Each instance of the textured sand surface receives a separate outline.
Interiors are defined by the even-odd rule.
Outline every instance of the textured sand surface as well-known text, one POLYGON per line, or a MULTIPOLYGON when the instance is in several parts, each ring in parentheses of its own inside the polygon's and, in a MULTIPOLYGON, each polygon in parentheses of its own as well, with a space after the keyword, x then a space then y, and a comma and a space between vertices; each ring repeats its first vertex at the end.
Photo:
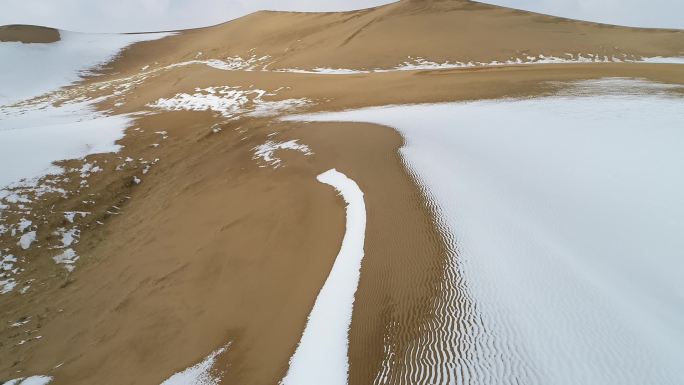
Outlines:
MULTIPOLYGON (((436 208, 426 198, 398 152, 404 140, 393 128, 364 123, 308 123, 280 121, 284 115, 397 104, 446 102, 550 95, 564 89, 568 82, 609 77, 636 78, 676 85, 684 85, 684 65, 627 62, 644 58, 684 56, 684 31, 633 29, 568 20, 458 0, 410 0, 362 11, 339 13, 260 12, 214 27, 184 31, 162 39, 134 44, 105 66, 76 84, 13 106, 0 106, 0 112, 21 113, 40 106, 90 100, 105 115, 135 114, 118 151, 58 162, 67 171, 60 177, 46 177, 37 184, 54 188, 38 197, 35 189, 16 188, 0 198, 0 248, 2 255, 18 256, 15 290, 0 297, 0 380, 38 375, 53 376, 53 384, 156 384, 201 362, 215 352, 212 375, 225 384, 276 384, 285 376, 315 300, 332 267, 345 232, 344 203, 330 187, 317 182, 316 175, 334 168, 355 181, 365 196, 367 215, 365 246, 349 335, 349 384, 382 383, 384 357, 390 353, 409 360, 411 346, 426 336, 436 317, 433 311, 448 270, 448 241, 437 225, 436 208), (63 230, 78 225, 78 242, 69 247, 79 256, 72 273, 52 259, 65 251, 63 230), (407 63, 419 67, 426 63, 474 63, 464 68, 393 70, 407 63), (17 243, 20 235, 36 231, 35 245, 24 251, 17 243), (540 55, 584 62, 546 65, 540 55), (256 148, 276 148, 268 158, 254 153, 256 148), (494 65, 517 60, 532 64, 494 65), (23 218, 32 223, 19 231, 23 218), (343 70, 313 73, 316 69, 343 70)), ((32 27, 0 27, 0 41, 47 43, 60 39, 52 30, 32 27)), ((459 304, 464 310, 473 305, 464 296, 459 304)))

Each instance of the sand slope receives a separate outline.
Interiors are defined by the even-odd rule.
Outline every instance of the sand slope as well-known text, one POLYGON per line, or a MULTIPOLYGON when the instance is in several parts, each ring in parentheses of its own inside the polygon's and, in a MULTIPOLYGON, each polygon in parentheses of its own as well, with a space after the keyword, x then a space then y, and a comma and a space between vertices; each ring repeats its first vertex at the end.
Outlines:
MULTIPOLYGON (((23 217, 33 221, 24 231, 36 231, 35 246, 23 251, 17 243, 22 233, 0 232, 0 249, 20 257, 16 290, 0 297, 0 332, 0 380, 40 374, 54 376, 54 384, 158 384, 230 343, 230 347, 216 357, 213 374, 225 384, 276 384, 284 377, 319 290, 328 276, 344 234, 344 207, 335 193, 316 181, 317 174, 335 168, 357 182, 365 196, 368 214, 365 253, 350 331, 350 384, 370 384, 377 380, 388 348, 401 359, 413 357, 407 349, 425 337, 434 315, 430 312, 445 276, 446 244, 433 212, 398 153, 404 139, 391 128, 367 124, 280 122, 277 117, 293 112, 311 112, 390 104, 434 102, 547 95, 565 87, 562 82, 607 77, 639 78, 684 85, 684 66, 672 64, 601 63, 543 64, 341 74, 274 72, 279 69, 391 69, 420 57, 438 63, 506 61, 540 56, 632 60, 657 56, 684 56, 684 31, 635 29, 568 20, 460 0, 410 0, 366 10, 340 13, 258 12, 221 25, 186 31, 158 40, 134 44, 82 82, 4 110, 21 113, 42 105, 90 99, 103 114, 139 113, 121 141, 121 151, 61 162, 67 177, 49 183, 69 193, 50 192, 35 200, 32 192, 14 191, 32 198, 30 203, 2 199, 1 225, 17 228, 23 217), (79 240, 73 247, 80 257, 71 273, 53 261, 63 240, 54 231, 76 225, 81 229, 79 240), (290 150, 276 150, 279 168, 255 155, 256 146, 292 141, 309 146, 311 154, 290 150), (84 164, 99 165, 101 172, 82 174, 84 164), (65 213, 88 212, 71 223, 65 213)), ((60 37, 47 28, 0 27, 0 40, 44 43, 60 37)))
POLYGON ((169 41, 163 52, 143 52, 149 49, 141 45, 138 55, 149 55, 162 63, 194 59, 198 51, 207 57, 216 58, 238 55, 244 57, 270 55, 272 64, 267 68, 345 68, 358 69, 391 68, 413 58, 421 57, 437 62, 481 62, 486 63, 541 55, 566 58, 566 54, 615 58, 619 59, 658 56, 680 56, 684 54, 684 32, 677 30, 638 29, 575 21, 461 0, 403 0, 389 5, 361 11, 332 13, 258 12, 228 23, 208 28, 189 31, 169 41))

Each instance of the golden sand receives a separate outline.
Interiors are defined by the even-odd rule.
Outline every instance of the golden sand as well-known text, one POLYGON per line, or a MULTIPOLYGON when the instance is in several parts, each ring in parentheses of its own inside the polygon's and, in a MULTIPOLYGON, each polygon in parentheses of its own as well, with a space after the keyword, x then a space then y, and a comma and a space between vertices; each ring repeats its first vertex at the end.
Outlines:
MULTIPOLYGON (((363 124, 281 122, 276 118, 240 116, 233 121, 213 112, 159 111, 139 118, 127 131, 122 152, 88 157, 108 166, 89 181, 89 187, 68 198, 53 197, 35 204, 33 214, 47 218, 39 229, 39 242, 47 242, 52 231, 63 224, 63 211, 91 211, 83 221, 78 268, 70 275, 53 263, 48 250, 34 248, 25 255, 32 261, 25 274, 38 280, 27 294, 0 296, 1 322, 8 324, 26 315, 42 338, 34 343, 16 345, 24 337, 9 327, 0 330, 0 378, 16 378, 18 371, 55 376, 54 384, 157 384, 231 341, 230 350, 219 357, 215 368, 224 371, 222 383, 248 385, 276 384, 284 375, 317 294, 329 272, 344 232, 344 209, 335 195, 314 177, 333 166, 355 180, 365 193, 368 215, 365 257, 350 330, 350 384, 370 384, 379 371, 387 329, 401 320, 403 327, 392 342, 399 348, 417 338, 431 318, 429 310, 442 277, 447 254, 432 211, 398 154, 403 139, 392 128, 363 124), (275 133, 278 140, 296 139, 312 148, 313 156, 281 150, 284 168, 259 167, 252 150, 275 133), (133 183, 147 162, 159 158, 140 184, 133 183), (120 171, 114 169, 125 157, 134 159, 120 171), (169 138, 160 143, 158 131, 166 131, 169 138)), ((562 86, 556 82, 607 77, 633 77, 684 85, 684 65, 619 63, 545 64, 331 75, 258 71, 225 71, 200 64, 163 68, 178 62, 269 55, 269 69, 312 69, 320 67, 355 69, 393 68, 413 56, 440 62, 490 62, 531 55, 593 54, 612 57, 677 56, 684 52, 684 31, 634 29, 574 21, 459 0, 427 1, 410 0, 366 10, 340 13, 259 12, 219 26, 185 31, 161 40, 135 44, 102 70, 102 74, 70 87, 70 97, 106 95, 97 85, 137 75, 147 65, 149 74, 120 98, 106 100, 97 107, 117 114, 147 110, 150 103, 198 88, 223 85, 278 91, 272 99, 306 98, 312 101, 302 112, 328 111, 389 104, 442 102, 549 94, 562 86)), ((0 40, 43 42, 56 41, 53 30, 1 27, 0 40)), ((75 191, 75 182, 63 186, 75 191)))

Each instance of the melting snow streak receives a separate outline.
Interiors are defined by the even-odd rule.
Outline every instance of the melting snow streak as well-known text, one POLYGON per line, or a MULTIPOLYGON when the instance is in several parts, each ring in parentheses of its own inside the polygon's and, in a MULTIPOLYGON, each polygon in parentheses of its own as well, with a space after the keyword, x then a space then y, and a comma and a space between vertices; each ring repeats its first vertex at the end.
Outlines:
POLYGON ((348 375, 348 332, 351 324, 354 296, 358 286, 361 264, 364 254, 364 244, 366 221, 366 213, 363 193, 355 182, 336 170, 332 169, 318 176, 318 180, 335 188, 346 202, 346 230, 341 247, 331 271, 315 302, 300 342, 290 361, 288 373, 282 381, 282 385, 342 385, 347 383, 348 375))

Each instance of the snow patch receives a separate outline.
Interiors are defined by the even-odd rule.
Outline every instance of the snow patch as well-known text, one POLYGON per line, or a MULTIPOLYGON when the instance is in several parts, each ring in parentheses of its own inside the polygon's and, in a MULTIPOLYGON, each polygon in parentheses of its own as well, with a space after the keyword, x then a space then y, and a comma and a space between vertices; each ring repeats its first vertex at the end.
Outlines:
POLYGON ((372 71, 362 70, 349 69, 337 68, 338 69, 331 68, 319 67, 311 70, 301 69, 297 68, 287 69, 279 69, 272 71, 275 72, 300 73, 307 74, 326 74, 339 75, 360 74, 369 73, 372 71))
POLYGON ((78 242, 78 238, 80 235, 80 231, 75 228, 68 230, 64 228, 60 228, 56 231, 57 235, 61 235, 61 239, 62 245, 61 247, 65 248, 70 246, 73 244, 78 242))
POLYGON ((251 111, 247 112, 245 116, 256 117, 269 117, 281 115, 285 112, 292 112, 306 107, 311 102, 307 99, 303 98, 304 99, 288 99, 276 101, 259 101, 253 106, 251 111))
POLYGON ((17 284, 16 280, 12 278, 8 278, 10 279, 0 279, 0 294, 3 295, 9 293, 14 290, 17 284))
POLYGON ((684 64, 684 57, 665 57, 659 56, 657 57, 645 57, 640 60, 640 62, 648 63, 669 64, 684 64))
POLYGON ((219 86, 218 87, 196 88, 194 94, 180 93, 171 98, 160 98, 155 102, 147 105, 150 107, 170 111, 212 111, 220 114, 224 117, 230 119, 242 114, 247 114, 255 117, 272 116, 280 114, 286 111, 292 111, 305 106, 311 102, 307 99, 289 99, 277 101, 264 101, 263 97, 270 94, 263 90, 257 89, 242 89, 241 87, 219 86))
POLYGON ((89 163, 84 163, 84 164, 80 170, 80 177, 84 179, 89 177, 93 173, 101 172, 102 168, 97 165, 89 163))
POLYGON ((76 216, 80 216, 84 218, 91 212, 71 211, 67 211, 69 212, 64 212, 64 216, 67 221, 71 223, 73 223, 76 218, 76 216))
POLYGON ((3 384, 7 385, 46 385, 50 383, 54 379, 49 376, 39 375, 23 378, 13 379, 8 381, 3 384))
POLYGON ((37 235, 36 231, 31 231, 26 233, 21 236, 19 242, 17 243, 22 249, 26 250, 30 248, 32 243, 36 240, 36 235, 37 235))
POLYGON ((225 59, 194 60, 173 64, 164 68, 172 68, 198 64, 202 65, 206 65, 213 68, 226 71, 253 71, 257 70, 257 67, 261 65, 263 70, 266 61, 271 57, 267 55, 259 57, 257 55, 253 55, 248 58, 243 58, 239 56, 232 56, 225 59))
POLYGON ((253 159, 260 160, 266 164, 259 167, 271 166, 274 168, 279 168, 282 164, 282 160, 275 155, 275 152, 279 150, 291 150, 298 151, 307 156, 314 154, 306 144, 299 144, 297 139, 284 142, 269 141, 254 148, 253 147, 254 153, 253 159))
MULTIPOLYGON (((0 108, 0 189, 23 180, 33 180, 49 174, 57 174, 62 172, 62 168, 56 167, 51 163, 61 160, 81 158, 93 154, 118 151, 120 147, 114 143, 123 137, 124 129, 132 122, 132 117, 124 115, 106 116, 94 109, 94 101, 62 104, 60 107, 46 106, 42 109, 29 111, 0 108)), ((87 172, 94 172, 92 165, 82 171, 87 172)))
POLYGON ((17 274, 21 270, 14 265, 19 261, 17 257, 11 254, 3 256, 0 253, 0 294, 6 294, 14 290, 17 285, 16 279, 13 276, 17 274))
POLYGON ((18 224, 18 231, 23 233, 25 230, 26 229, 32 225, 32 221, 29 220, 25 218, 21 218, 18 224))
POLYGON ((65 269, 66 269, 70 272, 74 270, 74 265, 79 258, 76 252, 71 248, 66 248, 62 253, 52 257, 56 264, 61 264, 65 265, 65 269))
POLYGON ((226 351, 230 345, 229 344, 213 352, 201 362, 182 371, 175 374, 163 382, 161 385, 218 385, 220 382, 220 378, 214 376, 211 370, 218 356, 226 351))
POLYGON ((561 57, 541 54, 537 55, 523 55, 519 57, 513 57, 506 60, 485 62, 473 61, 464 62, 458 61, 449 61, 439 62, 420 57, 408 56, 408 60, 392 68, 377 68, 369 70, 318 67, 313 69, 306 69, 294 68, 273 70, 273 72, 281 72, 311 74, 334 75, 364 74, 375 72, 411 71, 422 70, 437 70, 484 67, 508 66, 515 65, 548 64, 606 63, 620 63, 624 62, 633 63, 655 63, 684 64, 684 57, 649 57, 639 58, 625 54, 609 56, 605 55, 585 53, 567 53, 561 57))
POLYGON ((17 262, 17 258, 14 255, 10 254, 5 256, 0 256, 1 257, 0 262, 0 270, 5 271, 13 270, 14 268, 13 264, 17 262))

